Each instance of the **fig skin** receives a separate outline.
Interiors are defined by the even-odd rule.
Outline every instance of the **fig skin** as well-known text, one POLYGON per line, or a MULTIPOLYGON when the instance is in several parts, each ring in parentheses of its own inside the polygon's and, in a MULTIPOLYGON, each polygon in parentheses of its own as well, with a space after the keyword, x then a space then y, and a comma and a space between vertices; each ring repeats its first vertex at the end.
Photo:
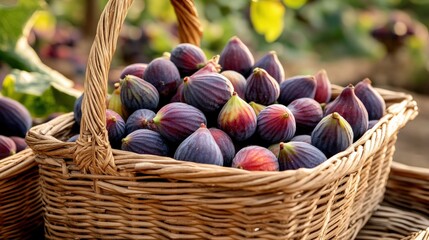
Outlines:
POLYGON ((219 129, 215 128, 209 128, 209 130, 219 148, 220 148, 223 158, 223 166, 230 167, 232 163, 232 159, 234 158, 236 151, 235 152, 235 147, 231 138, 223 131, 219 129))
POLYGON ((0 159, 2 159, 10 156, 15 154, 17 151, 15 143, 12 139, 6 136, 0 135, 0 159))
POLYGON ((287 143, 283 143, 283 142, 279 144, 279 153, 278 157, 279 165, 279 171, 290 170, 295 170, 301 168, 314 168, 322 163, 327 160, 327 159, 323 152, 318 149, 312 145, 305 142, 296 142, 292 141, 287 143))
POLYGON ((27 148, 28 146, 25 140, 25 138, 14 136, 10 136, 12 137, 8 137, 13 140, 16 146, 16 153, 17 153, 27 148))
POLYGON ((322 108, 318 102, 313 99, 309 98, 300 98, 291 102, 287 107, 292 113, 295 119, 296 123, 297 132, 300 134, 310 134, 314 128, 323 117, 323 112, 322 108))
POLYGON ((251 52, 247 46, 236 36, 230 38, 220 54, 219 63, 224 71, 227 70, 233 70, 238 72, 246 78, 250 75, 252 68, 254 64, 254 58, 251 52))
POLYGON ((188 43, 181 43, 174 47, 170 54, 170 60, 174 63, 178 70, 181 78, 192 75, 194 73, 204 65, 207 61, 206 55, 204 53, 201 48, 192 44, 188 43))
POLYGON ((330 101, 332 93, 331 84, 326 71, 325 69, 320 69, 314 76, 316 80, 316 90, 314 98, 317 102, 322 103, 327 103, 330 101))
POLYGON ((120 149, 121 143, 122 138, 125 136, 125 122, 121 116, 117 113, 112 110, 108 109, 106 111, 106 128, 108 132, 109 141, 112 147, 116 149, 120 149))
POLYGON ((385 102, 382 96, 372 87, 372 83, 370 79, 366 78, 357 84, 356 85, 354 91, 356 95, 361 101, 365 107, 368 113, 368 120, 378 120, 384 116, 386 107, 385 102))
POLYGON ((221 74, 227 78, 231 83, 233 86, 235 93, 236 91, 239 97, 240 95, 240 98, 245 99, 245 95, 246 87, 247 83, 245 78, 244 77, 244 76, 237 72, 232 70, 225 70, 227 71, 222 71, 221 74))
POLYGON ((308 135, 304 134, 302 135, 297 135, 295 136, 291 139, 289 140, 292 141, 305 142, 309 144, 311 144, 311 135, 308 135))
POLYGON ((295 119, 293 114, 286 106, 279 104, 273 104, 268 106, 263 110, 259 114, 257 118, 257 132, 261 139, 267 142, 272 143, 283 141, 287 141, 291 139, 295 134, 296 130, 296 126, 295 119))
POLYGON ((148 65, 144 72, 143 79, 151 84, 155 87, 158 92, 161 99, 169 98, 175 93, 178 86, 181 82, 180 74, 177 68, 174 63, 167 59, 162 57, 158 57, 160 58, 153 59, 148 65))
POLYGON ((151 110, 147 109, 139 109, 129 116, 130 117, 126 120, 125 127, 125 134, 129 134, 134 131, 140 129, 151 129, 149 122, 155 117, 156 113, 151 110))
POLYGON ((260 68, 255 68, 252 73, 247 79, 247 84, 245 94, 245 99, 249 102, 253 101, 260 104, 265 105, 269 105, 275 102, 279 96, 280 92, 280 88, 279 85, 274 78, 267 73, 264 69, 260 68))
POLYGON ((108 102, 108 106, 107 108, 112 110, 119 114, 125 120, 126 120, 128 116, 127 115, 126 110, 125 110, 121 100, 120 93, 120 85, 119 83, 115 83, 114 86, 115 88, 112 93, 109 97, 108 102))
POLYGON ((243 148, 239 151, 237 153, 232 162, 232 168, 238 168, 250 171, 279 171, 279 166, 277 158, 271 151, 266 148, 259 146, 252 145, 247 147, 243 148))
POLYGON ((125 78, 120 80, 121 92, 120 90, 121 101, 128 114, 131 114, 135 111, 139 109, 145 109, 156 110, 160 99, 159 94, 157 90, 153 85, 146 81, 142 79, 132 75, 127 75, 125 78))
POLYGON ((31 128, 32 124, 32 118, 29 112, 24 105, 17 101, 11 98, 7 97, 0 97, 0 135, 25 137, 27 131, 31 128))
POLYGON ((140 154, 151 154, 161 156, 167 156, 169 152, 169 148, 166 142, 159 133, 149 129, 139 129, 132 132, 122 139, 121 149, 123 150, 132 152, 140 154))
POLYGON ((147 68, 148 64, 144 63, 132 63, 134 64, 127 65, 122 71, 120 75, 120 79, 126 78, 124 77, 127 75, 132 75, 143 79, 145 69, 147 68))
POLYGON ((261 111, 267 107, 261 104, 259 104, 255 102, 251 101, 250 103, 249 101, 249 104, 253 109, 255 112, 256 116, 258 116, 261 111))
POLYGON ((254 64, 254 68, 261 68, 267 71, 267 73, 271 76, 280 84, 285 78, 285 72, 282 64, 281 64, 275 51, 270 51, 254 64))
POLYGON ((297 76, 284 80, 280 85, 280 94, 277 101, 282 104, 287 106, 293 101, 300 98, 314 98, 316 90, 316 81, 314 77, 309 75, 297 76))

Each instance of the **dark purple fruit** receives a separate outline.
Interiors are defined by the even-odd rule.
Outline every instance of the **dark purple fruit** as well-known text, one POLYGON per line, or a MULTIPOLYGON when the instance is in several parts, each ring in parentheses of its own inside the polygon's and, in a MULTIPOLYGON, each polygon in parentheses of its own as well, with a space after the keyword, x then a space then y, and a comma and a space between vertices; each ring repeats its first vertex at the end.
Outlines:
POLYGON ((366 78, 360 82, 356 85, 354 91, 356 95, 361 101, 365 107, 368 113, 368 116, 369 120, 379 120, 383 115, 384 117, 386 107, 385 102, 383 98, 372 86, 370 79, 366 78))
POLYGON ((112 110, 108 109, 106 111, 106 128, 108 132, 109 141, 112 147, 118 149, 120 149, 121 143, 122 138, 125 136, 125 122, 121 116, 117 113, 112 110))
POLYGON ((13 140, 6 136, 0 135, 0 159, 2 159, 10 156, 16 153, 17 151, 16 146, 13 140))
POLYGON ((167 144, 160 134, 152 130, 146 129, 139 129, 132 132, 122 139, 122 143, 121 148, 123 150, 132 152, 140 154, 150 154, 162 156, 167 156, 169 149, 167 144))
POLYGON ((232 167, 252 171, 279 171, 279 166, 278 161, 275 155, 271 151, 266 148, 258 146, 248 146, 238 151, 232 162, 232 167))
POLYGON ((314 98, 316 90, 316 79, 312 76, 294 76, 296 77, 289 78, 280 83, 280 94, 278 100, 278 102, 285 105, 289 105, 293 101, 300 98, 314 98))
POLYGON ((327 160, 326 156, 318 149, 312 145, 305 142, 290 142, 286 143, 279 143, 279 153, 278 157, 279 165, 279 171, 290 170, 295 170, 301 168, 314 168, 322 163, 327 160))
POLYGON ((255 68, 252 73, 247 79, 247 84, 245 93, 245 97, 248 102, 254 101, 255 102, 264 105, 268 105, 274 103, 277 99, 279 97, 280 91, 279 85, 274 78, 267 73, 264 69, 260 68, 255 68))
POLYGON ((126 78, 124 77, 127 75, 132 75, 143 79, 145 69, 147 68, 148 64, 144 63, 135 63, 127 66, 123 69, 120 75, 120 79, 126 78))
POLYGON ((243 99, 245 98, 245 92, 247 83, 245 78, 239 73, 235 71, 231 70, 227 70, 220 73, 227 78, 232 84, 235 92, 237 92, 238 96, 243 99))
POLYGON ((259 114, 257 118, 257 131, 261 139, 269 143, 273 143, 282 141, 286 141, 290 139, 295 135, 296 127, 294 115, 292 113, 286 106, 279 104, 273 104, 268 106, 263 110, 259 114))
POLYGON ((0 135, 25 137, 27 131, 31 128, 32 124, 32 119, 30 114, 28 110, 19 102, 13 99, 6 97, 0 97, 0 135))
POLYGON ((144 70, 144 75, 143 79, 151 84, 155 87, 158 92, 160 97, 163 98, 171 97, 176 91, 177 88, 181 81, 180 75, 178 70, 174 63, 164 58, 156 58, 149 63, 145 71, 144 70))
POLYGON ((232 163, 232 159, 234 158, 235 154, 235 148, 231 138, 223 131, 219 129, 215 128, 209 128, 209 130, 214 139, 216 143, 219 147, 221 151, 223 158, 223 166, 225 166, 230 167, 232 163))
POLYGON ((173 96, 170 100, 170 103, 175 102, 184 102, 183 95, 183 89, 184 85, 182 82, 178 87, 175 94, 173 96))
POLYGON ((266 54, 258 61, 254 64, 254 68, 261 68, 265 70, 280 84, 285 78, 285 72, 282 64, 281 64, 275 51, 270 51, 270 52, 266 54))
POLYGON ((129 116, 130 117, 126 120, 125 127, 125 134, 129 134, 134 131, 140 129, 150 129, 150 125, 149 123, 153 118, 156 114, 152 110, 146 109, 139 109, 129 116))
POLYGON ((252 68, 254 64, 254 58, 248 47, 241 41, 238 37, 234 36, 228 42, 223 49, 220 55, 219 63, 222 67, 222 70, 233 70, 238 72, 244 76, 244 77, 248 77, 251 72, 252 68))
POLYGON ((314 76, 316 80, 316 90, 314 98, 317 102, 322 103, 327 103, 330 101, 331 97, 331 84, 327 74, 326 70, 322 69, 321 70, 317 72, 314 76))
POLYGON ((311 136, 309 135, 305 135, 305 134, 303 135, 297 135, 295 136, 291 139, 289 140, 292 141, 305 142, 311 144, 311 136))
POLYGON ((171 62, 175 64, 182 78, 186 76, 190 76, 203 66, 207 60, 207 59, 203 51, 198 47, 192 44, 186 43, 181 43, 176 46, 171 52, 170 57, 171 62))
POLYGON ((75 100, 74 107, 74 119, 77 124, 80 125, 81 120, 82 116, 82 109, 81 111, 82 102, 84 94, 83 94, 75 100))
POLYGON ((10 139, 12 139, 14 142, 16 146, 16 153, 17 153, 27 148, 28 146, 24 138, 15 136, 11 136, 10 139))
POLYGON ((120 95, 121 97, 121 101, 128 114, 131 114, 135 111, 139 109, 147 109, 154 110, 157 108, 159 101, 159 95, 157 90, 151 83, 147 82, 142 79, 132 75, 128 75, 120 81, 121 87, 120 95))
POLYGON ((297 131, 300 133, 311 133, 314 128, 323 117, 323 111, 319 103, 313 99, 309 98, 300 98, 293 101, 287 106, 294 116, 295 118, 297 131))
POLYGON ((368 129, 370 129, 374 127, 379 121, 380 120, 370 120, 368 124, 368 129))

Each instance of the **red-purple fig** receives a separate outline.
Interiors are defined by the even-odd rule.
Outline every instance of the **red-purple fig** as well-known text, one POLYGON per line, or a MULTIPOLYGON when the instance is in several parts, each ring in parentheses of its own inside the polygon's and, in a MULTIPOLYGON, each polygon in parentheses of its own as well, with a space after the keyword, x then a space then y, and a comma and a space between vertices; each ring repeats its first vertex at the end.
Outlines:
POLYGON ((139 109, 129 116, 129 117, 126 121, 125 126, 125 130, 126 134, 129 134, 134 131, 140 129, 150 129, 151 127, 149 123, 155 116, 157 114, 151 110, 147 109, 139 109))
POLYGON ((220 55, 219 63, 222 67, 222 70, 233 70, 238 72, 244 76, 244 77, 248 77, 251 71, 254 64, 254 58, 248 47, 237 37, 235 36, 228 40, 228 42, 223 49, 220 55))
POLYGON ((275 51, 270 51, 254 64, 254 68, 258 67, 263 69, 267 71, 279 84, 285 79, 285 72, 282 64, 281 64, 275 51))
POLYGON ((239 73, 235 71, 231 70, 227 70, 220 73, 227 78, 232 84, 235 92, 241 97, 239 98, 245 99, 245 95, 246 87, 247 83, 245 78, 239 73))
POLYGON ((305 142, 294 142, 292 141, 287 143, 283 143, 283 142, 279 144, 279 153, 278 157, 279 165, 279 171, 289 170, 293 170, 301 168, 314 168, 322 163, 327 160, 326 155, 318 149, 312 145, 305 142))
POLYGON ((321 69, 314 76, 316 80, 316 90, 314 98, 317 102, 322 103, 327 103, 330 101, 331 97, 331 84, 326 71, 327 70, 321 69))
POLYGON ((257 131, 262 140, 267 141, 265 142, 273 143, 282 141, 286 141, 290 139, 295 135, 296 127, 294 115, 292 113, 286 106, 279 104, 273 104, 268 106, 263 110, 259 114, 257 118, 257 131))
POLYGON ((295 136, 291 139, 289 140, 292 141, 305 142, 311 144, 311 135, 307 135, 303 134, 304 135, 297 135, 295 136))
POLYGON ((15 136, 11 136, 10 139, 12 139, 14 142, 16 146, 16 153, 17 153, 27 148, 28 146, 25 140, 25 138, 15 136))
POLYGON ((0 97, 0 134, 7 136, 15 136, 24 137, 32 125, 32 118, 28 110, 19 102, 13 99, 6 97, 0 97))
POLYGON ((10 156, 16 153, 17 151, 16 146, 13 140, 6 136, 0 135, 0 159, 2 159, 10 156))
POLYGON ((159 101, 159 94, 157 90, 153 85, 146 81, 142 79, 132 75, 127 75, 125 78, 120 80, 121 92, 120 90, 121 101, 128 114, 131 114, 135 111, 139 109, 147 109, 154 110, 157 108, 159 101))
POLYGON ((261 104, 259 104, 255 102, 251 101, 250 103, 249 101, 249 104, 253 109, 255 112, 256 116, 258 116, 261 111, 267 107, 261 104))
POLYGON ((112 110, 108 109, 106 111, 106 128, 108 132, 109 141, 112 147, 118 149, 120 148, 122 138, 125 136, 125 122, 121 116, 117 113, 112 110))
POLYGON ((121 79, 125 78, 126 75, 132 75, 143 79, 145 69, 147 68, 147 64, 145 63, 136 63, 128 65, 121 71, 120 78, 121 79))
POLYGON ((271 151, 266 148, 258 146, 248 146, 238 151, 232 162, 232 167, 252 171, 279 171, 279 166, 278 161, 275 155, 271 151))
POLYGON ((253 101, 260 104, 264 105, 268 105, 274 103, 277 99, 279 97, 280 91, 279 85, 275 79, 267 73, 264 69, 260 68, 255 68, 252 73, 247 79, 247 84, 245 94, 245 99, 249 102, 253 101))
POLYGON ((181 43, 176 46, 171 52, 170 59, 176 66, 182 78, 186 76, 190 76, 203 66, 207 60, 205 55, 201 48, 192 44, 188 43, 181 43))
POLYGON ((323 111, 319 103, 313 99, 309 98, 300 98, 293 101, 287 106, 294 116, 295 117, 297 132, 302 133, 311 133, 314 128, 323 117, 323 111))
POLYGON ((183 89, 184 85, 182 82, 178 87, 175 94, 173 96, 170 100, 170 103, 177 102, 184 102, 183 95, 183 89))
POLYGON ((312 76, 294 76, 296 77, 289 78, 280 83, 280 96, 279 94, 278 102, 287 106, 293 101, 300 98, 314 98, 316 90, 316 79, 312 76))
POLYGON ((361 101, 365 107, 368 113, 369 120, 379 120, 383 115, 384 117, 386 107, 385 102, 383 98, 373 87, 370 79, 366 78, 358 83, 355 87, 354 91, 356 95, 361 101))
POLYGON ((145 71, 144 70, 144 75, 143 79, 151 84, 155 87, 159 94, 160 98, 169 98, 175 93, 177 88, 181 81, 180 75, 178 70, 174 63, 164 58, 160 57, 153 60, 149 63, 145 71))
POLYGON ((232 159, 234 158, 235 154, 235 148, 231 138, 223 131, 219 129, 215 128, 209 128, 209 130, 214 139, 216 143, 219 147, 221 151, 223 158, 223 166, 225 166, 230 167, 232 163, 232 159))
POLYGON ((121 149, 127 151, 133 152, 141 154, 150 154, 162 156, 167 156, 169 151, 168 146, 166 142, 159 133, 148 129, 139 129, 132 132, 122 139, 121 149))
POLYGON ((197 71, 193 74, 194 76, 199 74, 214 73, 218 73, 220 72, 222 67, 219 64, 219 55, 215 55, 209 60, 197 71))

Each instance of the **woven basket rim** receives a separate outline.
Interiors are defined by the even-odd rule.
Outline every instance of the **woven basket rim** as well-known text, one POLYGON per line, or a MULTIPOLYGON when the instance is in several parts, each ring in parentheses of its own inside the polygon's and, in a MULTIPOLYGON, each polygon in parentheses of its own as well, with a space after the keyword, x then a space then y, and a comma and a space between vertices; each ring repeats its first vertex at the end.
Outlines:
POLYGON ((0 159, 0 180, 6 179, 14 176, 36 165, 37 164, 35 161, 35 156, 31 148, 27 148, 15 154, 3 159, 0 159))

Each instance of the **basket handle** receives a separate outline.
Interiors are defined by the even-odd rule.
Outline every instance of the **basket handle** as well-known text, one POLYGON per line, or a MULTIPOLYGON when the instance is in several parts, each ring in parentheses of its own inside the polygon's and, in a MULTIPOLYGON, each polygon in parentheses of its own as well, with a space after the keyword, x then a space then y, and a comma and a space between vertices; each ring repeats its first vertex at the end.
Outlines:
MULTIPOLYGON (((99 20, 94 41, 92 45, 88 59, 84 85, 84 97, 82 101, 82 116, 80 130, 80 136, 76 143, 76 150, 74 153, 74 162, 83 173, 118 175, 118 172, 114 160, 111 147, 108 140, 108 133, 106 129, 106 107, 105 103, 107 95, 107 84, 108 74, 113 55, 115 51, 120 30, 122 26, 129 8, 134 0, 109 0, 102 13, 99 20)), ((202 33, 197 14, 193 0, 170 0, 173 6, 178 20, 180 39, 181 42, 189 42, 195 44, 199 44, 202 33)))

